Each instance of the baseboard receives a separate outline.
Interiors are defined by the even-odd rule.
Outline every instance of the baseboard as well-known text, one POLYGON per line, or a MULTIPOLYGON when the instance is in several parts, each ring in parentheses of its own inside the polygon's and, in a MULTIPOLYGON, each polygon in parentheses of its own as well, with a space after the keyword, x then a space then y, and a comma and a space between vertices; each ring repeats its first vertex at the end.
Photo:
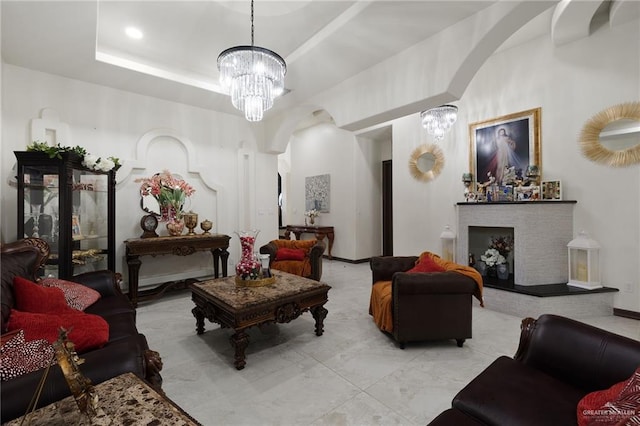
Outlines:
MULTIPOLYGON (((334 256, 333 256, 331 260, 354 264, 365 263, 370 261, 370 258, 367 258, 355 260, 347 259, 334 256)), ((326 259, 329 259, 327 254, 322 256, 326 259)))
POLYGON ((613 308, 613 312, 615 316, 617 316, 638 320, 640 320, 640 312, 638 312, 627 310, 617 308, 613 308))

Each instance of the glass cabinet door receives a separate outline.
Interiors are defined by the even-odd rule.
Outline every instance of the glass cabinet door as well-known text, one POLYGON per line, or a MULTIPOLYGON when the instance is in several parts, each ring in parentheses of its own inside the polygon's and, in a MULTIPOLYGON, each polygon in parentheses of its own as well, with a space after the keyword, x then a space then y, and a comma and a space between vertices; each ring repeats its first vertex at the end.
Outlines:
POLYGON ((71 221, 71 228, 73 244, 72 258, 73 270, 74 275, 81 273, 98 270, 108 269, 106 252, 108 254, 108 223, 107 219, 108 203, 108 175, 98 174, 83 170, 73 170, 72 199, 72 213, 70 217, 65 219, 71 221))
POLYGON ((51 252, 43 274, 66 279, 81 273, 106 269, 114 270, 115 236, 115 172, 97 172, 83 166, 81 157, 74 155, 64 155, 60 158, 49 158, 46 154, 38 152, 15 152, 18 162, 18 238, 37 237, 48 242, 51 252))

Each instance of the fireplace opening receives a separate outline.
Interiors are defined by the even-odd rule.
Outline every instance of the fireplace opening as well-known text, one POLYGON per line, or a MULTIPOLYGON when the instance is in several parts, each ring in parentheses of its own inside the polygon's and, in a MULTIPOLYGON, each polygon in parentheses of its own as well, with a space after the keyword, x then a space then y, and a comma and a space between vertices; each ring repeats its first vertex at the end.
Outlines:
POLYGON ((475 259, 475 266, 477 270, 481 261, 481 257, 492 247, 492 243, 510 242, 510 248, 506 254, 505 258, 509 273, 509 281, 513 282, 514 270, 514 227, 496 227, 474 226, 469 226, 468 231, 468 237, 469 257, 475 259))

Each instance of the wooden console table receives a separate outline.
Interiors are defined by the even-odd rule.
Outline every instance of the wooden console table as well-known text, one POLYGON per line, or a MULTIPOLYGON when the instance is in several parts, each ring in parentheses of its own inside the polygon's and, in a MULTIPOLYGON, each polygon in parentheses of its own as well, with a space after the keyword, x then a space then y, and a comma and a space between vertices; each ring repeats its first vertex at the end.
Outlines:
POLYGON ((221 260, 223 277, 227 277, 227 262, 229 255, 228 251, 230 236, 219 234, 204 235, 204 234, 190 236, 166 236, 154 238, 138 238, 125 240, 126 256, 128 266, 129 284, 128 296, 134 306, 137 307, 138 302, 159 297, 167 290, 181 283, 180 281, 174 281, 163 284, 153 289, 139 292, 139 272, 141 264, 140 256, 149 255, 153 256, 169 254, 177 256, 187 256, 199 251, 211 251, 213 258, 214 274, 215 278, 219 278, 219 261, 221 260))
POLYGON ((328 240, 328 255, 329 259, 332 259, 332 249, 334 238, 334 227, 332 226, 299 225, 287 225, 284 235, 285 239, 290 239, 290 234, 293 233, 298 241, 303 233, 311 233, 315 234, 316 239, 322 240, 326 237, 328 240))

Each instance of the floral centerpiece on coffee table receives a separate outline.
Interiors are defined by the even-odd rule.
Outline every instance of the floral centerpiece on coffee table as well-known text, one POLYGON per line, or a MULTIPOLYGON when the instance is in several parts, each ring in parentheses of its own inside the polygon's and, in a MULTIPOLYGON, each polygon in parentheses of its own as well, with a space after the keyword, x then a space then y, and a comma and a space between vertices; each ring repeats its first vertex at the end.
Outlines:
POLYGON ((236 267, 236 275, 243 280, 256 280, 260 278, 261 264, 254 256, 254 246, 259 230, 249 230, 247 231, 237 231, 236 233, 240 239, 241 249, 241 258, 236 267))
POLYGON ((160 208, 161 220, 170 223, 182 223, 183 208, 186 198, 190 196, 195 192, 194 188, 181 178, 174 176, 169 170, 164 170, 160 173, 158 173, 149 178, 140 178, 135 180, 135 182, 141 182, 140 192, 142 196, 146 196, 151 195, 156 199, 160 208))

